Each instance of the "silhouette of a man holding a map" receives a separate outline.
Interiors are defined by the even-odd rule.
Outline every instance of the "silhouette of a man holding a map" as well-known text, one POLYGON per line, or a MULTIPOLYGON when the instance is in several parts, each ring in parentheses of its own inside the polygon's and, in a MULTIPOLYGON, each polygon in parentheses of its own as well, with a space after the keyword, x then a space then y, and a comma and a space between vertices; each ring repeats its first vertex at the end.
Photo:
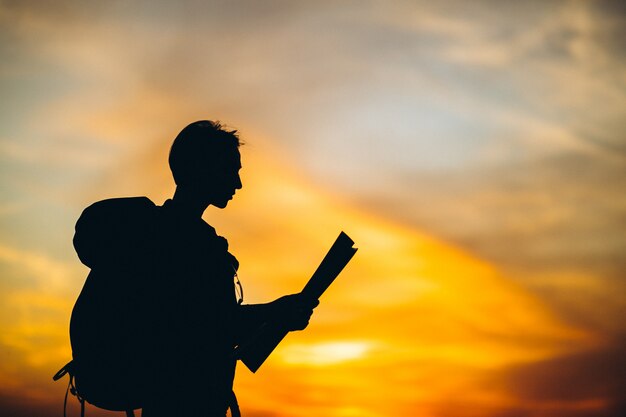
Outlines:
MULTIPOLYGON (((169 162, 176 184, 175 195, 159 207, 145 197, 107 200, 95 204, 86 209, 77 223, 74 243, 80 258, 92 271, 76 304, 71 322, 72 344, 76 365, 104 372, 123 363, 123 375, 116 384, 127 384, 128 396, 139 395, 144 417, 177 416, 225 416, 228 407, 235 408, 236 403, 232 390, 236 359, 234 349, 266 322, 290 331, 304 329, 318 301, 299 294, 285 296, 267 304, 242 305, 242 288, 236 276, 238 261, 228 250, 228 242, 200 217, 210 204, 223 209, 242 186, 239 174, 241 164, 238 134, 210 121, 200 121, 191 124, 181 131, 172 145, 169 162), (101 359, 120 349, 118 361, 101 359), (120 333, 126 341, 118 348, 120 333)), ((76 376, 78 390, 88 389, 90 380, 76 376)))
POLYGON ((243 288, 237 277, 238 261, 229 251, 226 239, 217 235, 215 229, 202 220, 203 213, 210 204, 223 209, 242 186, 239 172, 241 168, 240 141, 236 131, 228 131, 217 122, 199 121, 186 126, 176 138, 171 148, 169 163, 176 185, 174 197, 159 207, 145 197, 109 199, 95 203, 84 210, 76 225, 74 245, 80 259, 91 270, 72 312, 70 331, 73 359, 54 376, 55 381, 66 374, 70 375, 68 390, 77 396, 83 408, 86 401, 103 409, 125 411, 131 417, 134 409, 143 408, 143 417, 189 416, 224 417, 229 407, 233 416, 239 415, 236 398, 232 390, 236 361, 240 360, 254 373, 288 332, 306 328, 318 299, 355 253, 352 240, 342 232, 301 293, 285 296, 266 304, 243 305, 243 288))

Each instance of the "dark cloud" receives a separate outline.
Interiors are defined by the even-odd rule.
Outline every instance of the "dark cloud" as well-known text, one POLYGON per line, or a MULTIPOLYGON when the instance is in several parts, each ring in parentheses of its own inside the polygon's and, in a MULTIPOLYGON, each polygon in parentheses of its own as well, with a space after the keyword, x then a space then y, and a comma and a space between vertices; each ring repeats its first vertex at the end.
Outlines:
MULTIPOLYGON (((623 1, 609 0, 598 0, 591 3, 590 5, 600 17, 603 23, 602 27, 616 35, 621 33, 622 35, 626 34, 626 5, 623 1)), ((625 43, 624 36, 619 37, 615 37, 611 40, 618 42, 622 45, 625 43)), ((625 53, 624 48, 619 52, 625 53)))
POLYGON ((619 19, 626 19, 626 5, 623 1, 609 0, 597 0, 592 3, 593 6, 603 11, 608 15, 621 18, 619 19))
POLYGON ((585 416, 621 416, 626 410, 626 394, 624 390, 626 379, 626 340, 622 338, 612 345, 605 348, 556 358, 525 365, 518 365, 506 368, 493 377, 491 383, 494 390, 502 390, 517 397, 521 404, 528 404, 529 411, 534 408, 538 411, 528 415, 540 415, 542 408, 549 409, 550 405, 560 403, 581 404, 578 411, 574 406, 568 415, 566 410, 559 410, 558 415, 585 416), (607 404, 607 408, 595 409, 584 406, 585 402, 591 403, 596 402, 607 404))
POLYGON ((626 341, 622 335, 611 344, 595 349, 553 358, 505 367, 496 371, 484 372, 482 379, 475 381, 475 385, 494 395, 503 392, 510 401, 510 405, 494 405, 474 404, 472 399, 450 398, 444 405, 438 405, 436 415, 441 416, 460 416, 537 417, 555 415, 562 417, 612 417, 624 415, 626 408, 626 394, 623 389, 626 378, 626 341))
POLYGON ((39 401, 34 401, 29 398, 24 398, 20 396, 9 396, 5 394, 0 394, 0 409, 3 415, 9 417, 47 417, 51 415, 51 410, 56 408, 58 411, 58 415, 62 413, 62 398, 60 403, 57 404, 43 404, 39 401))
MULTIPOLYGON (((4 417, 40 417, 63 416, 63 400, 64 390, 57 391, 58 398, 42 400, 41 398, 26 398, 19 395, 11 396, 0 394, 0 411, 4 417)), ((92 417, 118 417, 124 413, 103 410, 87 404, 86 409, 86 415, 92 417)), ((78 401, 71 394, 68 399, 67 416, 76 416, 80 415, 80 409, 78 401)), ((63 380, 59 380, 56 384, 65 386, 67 382, 63 380)), ((136 412, 136 416, 140 416, 140 412, 136 412)), ((50 378, 50 384, 54 383, 50 378)))

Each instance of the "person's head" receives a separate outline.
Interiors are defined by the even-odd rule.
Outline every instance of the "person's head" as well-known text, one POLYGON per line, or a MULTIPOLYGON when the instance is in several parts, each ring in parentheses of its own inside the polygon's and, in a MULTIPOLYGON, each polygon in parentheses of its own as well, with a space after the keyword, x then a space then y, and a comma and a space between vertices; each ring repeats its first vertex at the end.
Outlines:
POLYGON ((218 122, 202 120, 190 124, 183 129, 174 140, 169 155, 169 164, 177 187, 182 189, 191 194, 202 203, 211 204, 221 208, 225 207, 238 189, 242 188, 239 172, 241 165, 239 147, 242 143, 239 138, 236 130, 227 130, 218 122))

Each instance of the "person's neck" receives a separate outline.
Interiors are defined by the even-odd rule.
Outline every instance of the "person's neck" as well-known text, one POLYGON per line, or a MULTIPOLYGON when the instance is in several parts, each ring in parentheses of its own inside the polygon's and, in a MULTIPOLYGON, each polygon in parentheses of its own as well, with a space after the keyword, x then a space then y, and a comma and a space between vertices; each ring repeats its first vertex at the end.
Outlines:
POLYGON ((184 216, 194 218, 200 219, 208 206, 209 205, 201 201, 192 193, 185 189, 186 188, 177 187, 174 195, 172 199, 172 203, 177 210, 181 212, 184 216))

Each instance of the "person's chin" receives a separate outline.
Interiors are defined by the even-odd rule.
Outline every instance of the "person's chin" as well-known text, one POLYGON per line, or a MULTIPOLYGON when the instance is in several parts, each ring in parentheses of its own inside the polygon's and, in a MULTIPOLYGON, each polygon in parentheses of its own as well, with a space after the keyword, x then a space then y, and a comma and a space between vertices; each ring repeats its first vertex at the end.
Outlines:
POLYGON ((222 199, 213 203, 213 205, 221 209, 225 208, 228 204, 232 197, 227 197, 229 198, 222 199))

